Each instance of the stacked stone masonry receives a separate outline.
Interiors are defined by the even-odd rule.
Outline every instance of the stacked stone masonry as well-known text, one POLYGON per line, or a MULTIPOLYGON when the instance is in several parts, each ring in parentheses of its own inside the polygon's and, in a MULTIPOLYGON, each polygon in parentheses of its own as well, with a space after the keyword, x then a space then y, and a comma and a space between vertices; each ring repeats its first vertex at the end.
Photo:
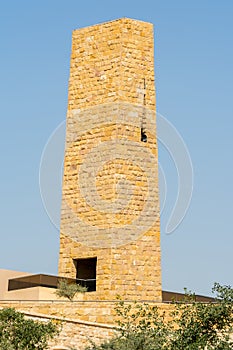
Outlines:
POLYGON ((160 253, 160 231, 158 173, 158 152, 156 135, 153 30, 152 24, 125 18, 73 31, 68 101, 66 141, 62 195, 59 271, 60 276, 76 278, 75 260, 85 258, 97 258, 96 276, 96 291, 78 295, 80 299, 73 302, 61 301, 10 301, 1 301, 0 307, 14 307, 29 317, 46 321, 52 319, 57 322, 62 322, 62 330, 57 339, 50 343, 49 350, 74 348, 80 350, 84 350, 90 339, 98 343, 114 334, 116 316, 114 311, 116 296, 120 295, 125 300, 153 301, 162 312, 169 310, 170 306, 162 303, 160 253), (147 142, 141 142, 142 131, 146 132, 147 142))
MULTIPOLYGON (((65 301, 57 302, 37 302, 1 301, 0 308, 13 307, 17 310, 25 314, 25 316, 35 320, 46 322, 52 320, 57 324, 60 329, 60 333, 54 340, 50 341, 49 350, 68 350, 72 348, 76 350, 83 350, 90 344, 90 340, 98 344, 115 335, 117 331, 116 320, 114 309, 116 302, 69 302, 65 301)), ((168 315, 171 310, 171 304, 154 304, 152 305, 157 305, 161 313, 165 312, 168 315)))
POLYGON ((85 300, 113 300, 117 294, 127 299, 152 300, 161 301, 160 232, 158 180, 158 153, 156 137, 153 32, 152 24, 124 18, 122 19, 73 31, 69 86, 65 157, 62 196, 59 275, 76 278, 75 259, 97 257, 97 283, 96 292, 86 293, 85 300), (141 142, 141 129, 146 130, 147 142, 141 142))

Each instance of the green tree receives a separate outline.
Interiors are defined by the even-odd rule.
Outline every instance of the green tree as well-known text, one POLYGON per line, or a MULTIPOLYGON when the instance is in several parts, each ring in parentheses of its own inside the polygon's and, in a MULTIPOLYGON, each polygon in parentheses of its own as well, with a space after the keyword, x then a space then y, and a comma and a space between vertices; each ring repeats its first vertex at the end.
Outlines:
POLYGON ((37 321, 30 319, 26 319, 24 315, 12 308, 5 308, 0 311, 0 350, 31 350, 36 349, 40 350, 47 349, 48 344, 48 340, 53 338, 59 331, 57 326, 52 321, 48 322, 43 322, 37 321))
POLYGON ((216 282, 212 290, 216 295, 216 303, 205 303, 195 302, 195 296, 189 293, 185 303, 177 304, 173 315, 173 330, 171 335, 170 350, 194 350, 198 349, 213 350, 229 350, 233 348, 233 343, 230 337, 233 331, 233 289, 229 286, 221 286, 216 282))
POLYGON ((168 328, 164 320, 165 314, 160 314, 156 306, 152 306, 146 303, 138 303, 130 304, 120 301, 117 305, 115 309, 118 318, 116 332, 116 337, 98 346, 93 343, 87 350, 158 350, 167 349, 167 339, 169 336, 168 328))
POLYGON ((211 303, 201 303, 195 301, 195 295, 186 292, 183 302, 174 302, 172 306, 173 310, 170 314, 169 322, 164 315, 159 313, 157 307, 144 303, 127 304, 121 301, 117 304, 116 311, 119 318, 118 323, 118 330, 115 337, 98 346, 93 344, 86 349, 89 350, 172 350, 233 350, 233 342, 230 337, 233 332, 233 289, 229 286, 222 286, 216 283, 213 288, 213 292, 216 296, 215 302, 211 303))

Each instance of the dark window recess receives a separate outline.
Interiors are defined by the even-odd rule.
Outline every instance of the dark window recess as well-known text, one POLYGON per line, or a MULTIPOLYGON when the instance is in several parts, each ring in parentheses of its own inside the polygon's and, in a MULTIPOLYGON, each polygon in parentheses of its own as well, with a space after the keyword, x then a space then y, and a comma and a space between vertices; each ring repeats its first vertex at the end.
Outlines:
POLYGON ((96 273, 97 259, 96 257, 94 258, 78 259, 74 260, 75 268, 76 266, 76 278, 77 284, 87 287, 87 292, 96 291, 96 273))
POLYGON ((142 127, 141 130, 141 141, 143 142, 147 142, 147 136, 145 131, 142 127))

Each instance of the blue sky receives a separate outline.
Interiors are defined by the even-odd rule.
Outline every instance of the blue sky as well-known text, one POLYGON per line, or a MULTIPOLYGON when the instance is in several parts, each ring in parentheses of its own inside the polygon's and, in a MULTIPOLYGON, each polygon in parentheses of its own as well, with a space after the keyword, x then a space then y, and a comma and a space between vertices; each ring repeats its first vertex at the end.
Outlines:
POLYGON ((165 234, 165 227, 175 201, 177 189, 177 181, 174 164, 165 149, 160 145, 159 160, 165 171, 168 187, 168 196, 161 220, 162 262, 163 289, 181 291, 186 287, 198 293, 209 294, 214 281, 233 285, 233 231, 232 227, 233 167, 233 95, 233 1, 159 1, 155 0, 133 1, 79 1, 69 0, 11 1, 0 2, 0 36, 1 52, 0 79, 1 155, 0 194, 1 226, 0 267, 22 271, 56 274, 59 248, 59 233, 50 221, 44 209, 40 194, 39 181, 39 168, 42 151, 51 133, 65 118, 66 114, 70 51, 72 30, 121 17, 127 17, 153 22, 155 29, 155 61, 157 100, 157 110, 175 126, 185 141, 190 153, 194 170, 194 189, 191 205, 181 225, 170 235, 165 234))

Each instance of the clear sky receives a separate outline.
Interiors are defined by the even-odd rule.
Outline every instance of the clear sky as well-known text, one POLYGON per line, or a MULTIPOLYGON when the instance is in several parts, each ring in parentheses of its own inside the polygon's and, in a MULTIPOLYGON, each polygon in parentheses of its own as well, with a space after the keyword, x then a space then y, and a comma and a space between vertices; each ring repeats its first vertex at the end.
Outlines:
POLYGON ((191 156, 194 172, 194 189, 190 207, 181 225, 171 235, 165 234, 165 228, 176 198, 177 188, 177 178, 173 162, 165 148, 160 144, 159 161, 164 169, 168 186, 168 192, 164 210, 161 217, 162 264, 163 290, 181 291, 186 287, 198 293, 209 294, 214 281, 233 285, 233 230, 231 220, 233 216, 233 156, 233 2, 229 0, 217 1, 147 0, 89 1, 62 0, 18 1, 0 1, 0 92, 1 142, 0 203, 1 216, 0 245, 0 268, 13 269, 26 272, 57 274, 59 233, 47 216, 41 198, 39 184, 39 168, 42 151, 52 132, 64 120, 66 115, 71 39, 71 30, 122 17, 127 17, 153 22, 155 29, 155 61, 157 100, 157 110, 170 121, 183 137, 191 156))

